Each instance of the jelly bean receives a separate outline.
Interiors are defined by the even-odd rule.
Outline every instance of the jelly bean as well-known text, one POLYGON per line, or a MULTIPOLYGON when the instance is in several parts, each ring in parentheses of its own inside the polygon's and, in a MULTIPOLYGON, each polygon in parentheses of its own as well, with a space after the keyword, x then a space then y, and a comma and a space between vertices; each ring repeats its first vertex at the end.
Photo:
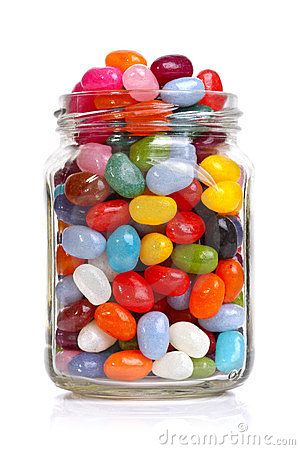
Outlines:
POLYGON ((111 288, 108 280, 106 276, 102 270, 92 265, 88 264, 83 264, 76 268, 73 274, 73 278, 75 283, 78 288, 82 293, 92 304, 97 306, 108 301, 111 295, 111 288))
MULTIPOLYGON (((215 353, 216 344, 216 340, 215 335, 214 333, 207 330, 200 326, 200 327, 202 330, 208 337, 210 341, 210 345, 207 354, 210 355, 211 355, 215 353)), ((196 323, 198 323, 197 321, 196 323)))
POLYGON ((230 218, 225 216, 215 216, 209 220, 207 224, 207 228, 205 233, 204 240, 205 245, 212 247, 217 251, 220 259, 229 259, 234 257, 237 252, 238 247, 237 242, 237 231, 236 227, 230 218))
POLYGON ((122 78, 125 89, 129 90, 130 95, 137 101, 147 101, 154 100, 158 95, 159 85, 153 73, 145 65, 141 64, 134 64, 127 69, 123 74, 123 78, 122 78))
POLYGON ((169 103, 183 107, 190 106, 195 104, 203 98, 205 94, 204 89, 204 85, 202 81, 197 78, 193 77, 183 77, 170 81, 165 84, 161 92, 161 98, 164 102, 169 103))
POLYGON ((181 148, 180 147, 176 148, 177 147, 172 148, 171 146, 170 154, 170 158, 173 158, 181 160, 186 160, 190 162, 196 164, 197 162, 197 157, 195 147, 191 144, 187 144, 187 145, 181 148))
POLYGON ((191 244, 197 241, 201 238, 205 231, 205 224, 202 218, 192 212, 187 211, 177 213, 174 218, 169 221, 166 228, 166 233, 169 238, 174 242, 178 244, 191 244))
POLYGON ((238 261, 231 259, 225 260, 220 261, 216 270, 216 274, 224 281, 225 285, 225 297, 224 302, 226 303, 234 301, 240 293, 243 286, 244 280, 244 273, 243 269, 241 265, 238 261))
POLYGON ((61 184, 57 185, 54 191, 54 198, 55 200, 57 196, 64 194, 64 184, 61 184))
POLYGON ((90 352, 97 353, 105 350, 112 346, 116 341, 116 339, 112 337, 99 328, 94 319, 93 321, 86 325, 80 332, 78 336, 78 345, 80 349, 86 352, 90 352))
POLYGON ((106 252, 103 252, 100 256, 100 257, 93 259, 89 259, 88 262, 89 264, 94 266, 103 271, 107 278, 109 282, 113 282, 114 278, 117 276, 118 272, 115 272, 110 266, 108 262, 108 257, 106 252))
POLYGON ((169 195, 175 200, 179 211, 189 211, 193 209, 200 201, 203 190, 202 186, 198 180, 194 179, 190 185, 185 188, 178 191, 169 195))
POLYGON ((146 269, 144 273, 145 278, 155 292, 168 296, 176 296, 184 294, 188 289, 190 285, 190 279, 186 273, 178 269, 166 267, 158 265, 154 265, 146 269))
MULTIPOLYGON (((94 101, 95 99, 95 95, 88 95, 82 94, 84 95, 71 95, 70 98, 69 102, 67 102, 66 107, 66 112, 71 114, 76 113, 81 113, 90 112, 94 110, 95 109, 95 105, 94 101)), ((83 92, 83 87, 82 89, 81 81, 74 86, 72 93, 78 93, 83 92)))
MULTIPOLYGON (((215 71, 208 69, 201 71, 196 77, 202 80, 206 91, 223 91, 223 88, 221 80, 219 76, 215 71)), ((226 97, 222 94, 218 94, 210 92, 207 92, 201 101, 201 104, 206 105, 217 111, 223 109, 224 105, 226 101, 226 97)))
POLYGON ((137 222, 141 224, 150 225, 158 225, 166 223, 174 217, 177 211, 177 207, 176 202, 172 199, 164 196, 160 196, 142 195, 132 200, 129 205, 129 211, 132 218, 137 222))
POLYGON ((64 374, 68 374, 68 365, 71 360, 76 356, 82 352, 75 350, 64 350, 59 352, 55 355, 55 367, 57 371, 64 374))
POLYGON ((240 248, 243 242, 243 228, 241 222, 239 218, 234 216, 228 216, 228 219, 232 222, 236 229, 237 239, 237 247, 240 248))
POLYGON ((142 238, 141 243, 140 258, 143 264, 148 265, 152 265, 159 264, 167 259, 171 254, 173 250, 173 245, 170 239, 162 234, 158 233, 150 233, 142 238))
POLYGON ((151 372, 152 366, 152 361, 148 358, 143 355, 139 350, 125 350, 113 354, 105 361, 104 368, 105 375, 109 378, 114 380, 127 381, 131 381, 138 380, 144 378, 151 372))
POLYGON ((144 192, 145 186, 145 182, 143 176, 141 172, 130 160, 125 154, 121 153, 114 153, 110 159, 106 167, 105 176, 107 181, 112 188, 119 194, 124 197, 128 198, 132 198, 138 196, 144 192))
POLYGON ((243 326, 245 318, 245 310, 238 305, 232 304, 223 304, 217 313, 217 314, 210 318, 206 319, 198 319, 199 324, 207 330, 213 332, 220 332, 234 330, 239 328, 243 326))
POLYGON ((76 285, 73 280, 73 278, 71 275, 67 276, 66 276, 61 280, 57 283, 55 290, 56 297, 58 302, 60 306, 66 306, 70 304, 83 298, 83 296, 81 292, 76 285))
POLYGON ((107 354, 82 352, 76 356, 69 362, 68 367, 68 371, 71 376, 79 376, 89 378, 101 378, 104 376, 103 365, 105 360, 107 356, 107 354))
POLYGON ((193 66, 191 62, 188 58, 183 55, 168 55, 157 58, 152 64, 151 69, 152 73, 155 75, 160 85, 163 86, 170 81, 180 78, 185 77, 191 77, 193 74, 193 66))
POLYGON ((211 376, 215 373, 216 369, 216 365, 214 361, 210 358, 206 357, 201 357, 203 358, 192 358, 193 366, 193 370, 192 377, 195 378, 201 379, 202 378, 206 378, 211 376))
POLYGON ((68 275, 72 275, 75 269, 82 264, 85 263, 85 259, 83 259, 77 258, 66 253, 62 246, 60 244, 57 248, 56 259, 56 266, 57 274, 60 275, 66 276, 68 275))
POLYGON ((130 146, 139 140, 140 138, 136 136, 132 136, 126 133, 121 133, 115 134, 110 135, 106 142, 107 145, 112 147, 112 150, 114 153, 119 152, 124 152, 130 149, 130 146))
POLYGON ((113 294, 116 301, 124 307, 131 311, 142 313, 146 312, 151 310, 154 304, 154 297, 153 292, 151 288, 147 282, 142 276, 137 273, 133 271, 128 272, 117 275, 113 282, 113 294))
POLYGON ((172 158, 155 165, 151 168, 149 170, 146 176, 146 183, 150 191, 158 195, 168 195, 185 188, 191 184, 194 177, 194 170, 191 164, 186 161, 174 158, 172 158))
POLYGON ((244 337, 240 332, 236 331, 227 331, 222 333, 218 336, 216 348, 216 356, 215 360, 217 369, 221 372, 228 374, 232 371, 241 369, 243 367, 245 356, 245 341, 244 337))
POLYGON ((199 277, 195 283, 191 294, 189 307, 192 314, 196 317, 200 319, 204 319, 209 318, 215 315, 219 310, 222 305, 224 299, 225 291, 225 285, 222 279, 216 275, 212 273, 204 275, 202 275, 199 277))
POLYGON ((76 160, 79 167, 83 172, 89 172, 98 175, 102 177, 104 176, 106 166, 108 161, 112 154, 112 150, 110 146, 101 144, 93 143, 89 143, 80 146, 78 155, 76 160))
POLYGON ((198 136, 193 140, 193 144, 196 148, 198 159, 200 163, 207 155, 215 154, 217 151, 218 145, 223 144, 226 140, 227 136, 225 132, 217 131, 205 131, 198 136))
POLYGON ((238 183, 231 181, 223 181, 218 183, 214 186, 207 188, 203 193, 201 199, 205 206, 214 211, 225 214, 234 211, 238 210, 240 207, 242 199, 242 191, 241 187, 238 183))
POLYGON ((154 361, 152 368, 153 374, 161 378, 176 380, 183 380, 188 378, 192 375, 193 371, 193 363, 190 357, 185 353, 181 351, 172 351, 164 355, 161 359, 154 361))
MULTIPOLYGON (((148 127, 150 130, 153 126, 154 128, 153 132, 158 127, 157 131, 161 131, 155 122, 159 122, 158 121, 166 123, 168 122, 167 117, 171 115, 174 107, 171 104, 163 102, 160 100, 152 100, 150 101, 144 101, 124 108, 124 118, 128 126, 131 124, 139 129, 140 127, 146 131, 148 127)), ((167 136, 163 136, 167 139, 165 140, 171 140, 167 136)), ((127 131, 129 131, 127 125, 126 127, 127 131)))
POLYGON ((157 163, 165 160, 169 157, 170 153, 170 145, 171 141, 168 136, 160 135, 156 135, 143 138, 134 143, 130 148, 130 158, 133 163, 142 171, 148 171, 153 165, 157 163))
POLYGON ((132 226, 128 225, 123 225, 118 228, 112 233, 107 242, 107 249, 108 261, 111 268, 115 271, 120 273, 129 271, 134 269, 138 261, 140 252, 140 239, 136 231, 132 226))
POLYGON ((133 338, 136 334, 136 322, 134 318, 130 312, 126 309, 120 305, 113 303, 108 302, 98 306, 95 312, 95 319, 98 326, 104 331, 111 336, 117 339, 125 340, 129 340, 133 338))
POLYGON ((167 315, 169 319, 170 324, 176 323, 179 322, 188 322, 196 324, 198 324, 197 320, 191 313, 189 309, 187 309, 180 311, 181 310, 176 310, 170 307, 166 312, 167 315))
POLYGON ((98 232, 91 229, 85 226, 74 225, 69 227, 64 230, 62 237, 62 245, 64 250, 69 254, 78 258, 91 259, 95 258, 101 255, 105 249, 106 245, 106 240, 103 235, 98 232))
POLYGON ((58 219, 68 224, 77 225, 86 225, 86 214, 89 208, 90 207, 79 206, 75 205, 68 200, 64 194, 60 194, 55 198, 54 205, 54 209, 56 213, 58 219))
POLYGON ((182 311, 187 309, 189 308, 189 304, 192 287, 191 284, 189 288, 184 294, 183 294, 179 296, 168 296, 167 299, 168 305, 172 308, 176 310, 182 311))
POLYGON ((89 172, 81 172, 69 176, 65 184, 65 195, 70 202, 76 205, 81 206, 91 206, 96 204, 105 200, 109 194, 110 190, 106 180, 98 175, 95 175, 89 172))
POLYGON ((139 319, 137 329, 137 336, 139 348, 142 353, 147 357, 151 359, 158 359, 162 357, 167 351, 169 343, 169 322, 167 317, 164 313, 156 311, 152 311, 145 314, 139 319))
POLYGON ((194 208, 194 210, 204 221, 207 228, 207 224, 210 219, 215 217, 216 215, 216 213, 208 208, 200 201, 194 208))
POLYGON ((92 68, 87 71, 83 76, 81 82, 83 91, 102 90, 117 90, 122 89, 123 85, 122 80, 122 72, 118 68, 114 67, 106 67, 102 68, 92 68))
POLYGON ((58 347, 69 350, 79 350, 79 348, 77 344, 78 332, 70 332, 57 329, 56 332, 56 343, 58 347))
POLYGON ((206 158, 201 162, 200 166, 208 172, 212 177, 216 183, 223 181, 232 181, 236 182, 239 180, 241 172, 240 167, 233 160, 226 156, 222 155, 211 155, 206 158))
MULTIPOLYGON (((76 160, 70 161, 72 160, 68 160, 65 164, 63 168, 60 169, 55 173, 54 178, 54 186, 56 186, 59 184, 64 184, 69 175, 80 171, 80 170, 76 162, 76 160)), ((71 146, 66 148, 67 149, 65 150, 70 149, 70 153, 71 152, 76 150, 76 146, 71 146)))
POLYGON ((178 322, 172 325, 171 325, 169 330, 170 336, 170 342, 174 348, 180 351, 184 352, 190 356, 196 358, 200 358, 206 355, 209 349, 210 341, 208 337, 200 328, 193 324, 189 322, 178 322))
MULTIPOLYGON (((123 90, 124 91, 120 91, 108 92, 109 93, 103 92, 99 93, 99 90, 94 97, 94 105, 97 110, 103 110, 119 108, 123 108, 130 105, 137 103, 129 94, 129 93, 123 90)), ((101 112, 101 119, 105 113, 101 112)))
POLYGON ((113 231, 121 225, 125 225, 129 223, 131 219, 129 212, 129 207, 128 203, 124 200, 119 199, 117 200, 112 200, 98 204, 92 207, 87 213, 86 218, 87 225, 91 228, 102 232, 113 231))
POLYGON ((57 227, 58 235, 61 235, 65 228, 67 228, 69 225, 64 222, 60 220, 58 220, 57 227))
POLYGON ((127 50, 118 50, 110 53, 105 57, 105 62, 107 66, 117 67, 119 69, 123 72, 128 68, 136 64, 140 64, 147 65, 147 61, 145 59, 142 55, 135 51, 127 50))
POLYGON ((59 312, 57 319, 57 326, 59 330, 71 332, 76 332, 80 330, 91 321, 94 315, 95 310, 95 306, 91 304, 87 299, 83 299, 72 304, 66 307, 59 312))
POLYGON ((244 307, 244 298, 242 290, 239 295, 237 297, 232 303, 235 304, 240 305, 238 306, 244 307))
POLYGON ((137 338, 135 337, 131 339, 126 341, 122 340, 119 340, 118 342, 121 350, 137 350, 139 349, 138 346, 137 338))
POLYGON ((177 267, 182 270, 189 273, 198 274, 205 274, 214 271, 217 266, 218 262, 218 255, 216 251, 211 247, 206 246, 198 244, 191 244, 187 245, 177 245, 174 250, 171 256, 172 260, 177 267))

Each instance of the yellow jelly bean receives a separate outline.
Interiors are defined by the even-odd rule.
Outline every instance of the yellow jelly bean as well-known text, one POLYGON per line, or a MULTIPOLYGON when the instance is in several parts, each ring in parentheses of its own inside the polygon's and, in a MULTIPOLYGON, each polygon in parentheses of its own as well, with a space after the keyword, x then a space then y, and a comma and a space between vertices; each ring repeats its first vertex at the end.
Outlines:
POLYGON ((213 186, 206 189, 201 196, 201 200, 206 207, 216 212, 221 213, 228 213, 233 211, 237 211, 242 205, 242 191, 241 187, 238 183, 231 181, 222 181, 213 186))
POLYGON ((137 222, 142 224, 153 225, 157 225, 165 223, 172 219, 176 215, 177 209, 177 204, 172 198, 164 196, 141 195, 136 197, 130 202, 129 207, 130 214, 133 220, 137 222))
POLYGON ((238 181, 241 173, 240 168, 237 163, 236 163, 231 159, 226 156, 220 155, 212 155, 207 157, 201 162, 200 166, 210 174, 216 183, 223 181, 238 181))
POLYGON ((159 264, 167 259, 171 254, 173 250, 173 246, 172 242, 169 238, 164 235, 160 233, 150 233, 142 238, 141 243, 140 258, 143 264, 148 265, 152 265, 159 264))

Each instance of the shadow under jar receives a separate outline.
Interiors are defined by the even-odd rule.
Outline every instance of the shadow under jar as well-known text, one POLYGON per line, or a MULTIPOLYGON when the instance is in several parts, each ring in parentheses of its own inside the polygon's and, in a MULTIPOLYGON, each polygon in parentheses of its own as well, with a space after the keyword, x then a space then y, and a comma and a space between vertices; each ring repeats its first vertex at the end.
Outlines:
POLYGON ((199 100, 189 100, 189 92, 149 92, 150 101, 136 102, 134 92, 124 90, 74 93, 60 98, 60 110, 56 113, 61 141, 60 149, 49 158, 47 170, 48 230, 48 331, 46 355, 48 373, 57 386, 85 395, 116 398, 187 398, 219 393, 239 385, 248 377, 253 361, 252 328, 252 302, 250 292, 250 189, 252 165, 236 145, 239 113, 236 96, 221 92, 199 91, 199 100), (218 111, 200 103, 203 95, 212 97, 218 105, 218 111))

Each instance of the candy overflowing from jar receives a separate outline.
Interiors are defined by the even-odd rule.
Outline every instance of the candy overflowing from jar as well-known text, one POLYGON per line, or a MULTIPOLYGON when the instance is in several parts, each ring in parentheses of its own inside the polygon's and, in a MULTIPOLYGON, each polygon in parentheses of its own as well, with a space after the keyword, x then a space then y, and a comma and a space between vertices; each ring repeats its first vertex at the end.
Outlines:
POLYGON ((225 109, 226 99, 218 73, 204 69, 195 77, 192 62, 183 55, 168 55, 159 58, 148 67, 144 56, 132 51, 115 51, 105 57, 106 67, 90 69, 85 73, 68 100, 65 112, 73 116, 81 125, 102 124, 102 133, 96 133, 94 127, 79 128, 73 153, 64 166, 55 173, 53 195, 57 225, 56 268, 56 369, 65 376, 126 381, 162 379, 171 380, 204 379, 220 374, 230 376, 242 369, 245 359, 244 327, 245 323, 243 252, 244 242, 241 215, 243 204, 243 174, 239 165, 226 152, 226 133, 201 126, 196 134, 188 130, 178 132, 176 126, 188 117, 208 117, 225 109))

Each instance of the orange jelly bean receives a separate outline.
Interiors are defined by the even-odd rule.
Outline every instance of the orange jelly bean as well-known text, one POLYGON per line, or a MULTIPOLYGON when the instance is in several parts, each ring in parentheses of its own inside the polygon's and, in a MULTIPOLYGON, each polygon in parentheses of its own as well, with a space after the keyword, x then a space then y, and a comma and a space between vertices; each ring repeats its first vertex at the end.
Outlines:
POLYGON ((214 316, 219 310, 222 305, 224 299, 225 293, 225 285, 222 279, 218 276, 212 273, 209 274, 201 275, 197 280, 194 285, 191 293, 189 307, 190 311, 192 315, 199 319, 206 319, 214 316))
POLYGON ((95 314, 95 319, 98 326, 104 331, 111 336, 117 339, 124 340, 129 340, 133 338, 136 334, 136 323, 135 319, 131 313, 126 309, 120 305, 113 303, 108 302, 101 305, 96 309, 95 314))
POLYGON ((125 350, 113 354, 108 357, 104 364, 104 372, 107 377, 114 380, 125 381, 132 381, 144 378, 149 374, 152 368, 152 361, 148 358, 143 355, 139 350, 125 350))
POLYGON ((106 56, 105 61, 106 66, 116 67, 123 72, 128 68, 136 64, 140 64, 147 65, 147 61, 142 55, 137 52, 128 50, 118 50, 110 53, 106 56))
MULTIPOLYGON (((100 110, 101 109, 123 108, 137 103, 137 101, 131 97, 129 93, 125 92, 126 93, 118 92, 116 91, 113 95, 107 94, 102 94, 102 93, 96 96, 94 102, 96 109, 100 110)), ((103 118, 103 116, 100 117, 103 118)))
POLYGON ((232 259, 224 260, 219 261, 219 263, 215 272, 225 283, 225 294, 224 303, 229 303, 234 301, 237 297, 241 291, 243 286, 244 280, 244 273, 243 268, 240 263, 236 260, 232 259))
POLYGON ((64 230, 65 228, 69 227, 69 224, 67 224, 64 222, 60 220, 59 219, 57 224, 58 228, 58 233, 61 234, 64 230))
POLYGON ((77 258, 66 253, 61 245, 59 245, 57 249, 56 257, 56 261, 57 273, 59 275, 67 276, 68 275, 72 275, 75 269, 80 265, 85 263, 84 259, 77 258))

